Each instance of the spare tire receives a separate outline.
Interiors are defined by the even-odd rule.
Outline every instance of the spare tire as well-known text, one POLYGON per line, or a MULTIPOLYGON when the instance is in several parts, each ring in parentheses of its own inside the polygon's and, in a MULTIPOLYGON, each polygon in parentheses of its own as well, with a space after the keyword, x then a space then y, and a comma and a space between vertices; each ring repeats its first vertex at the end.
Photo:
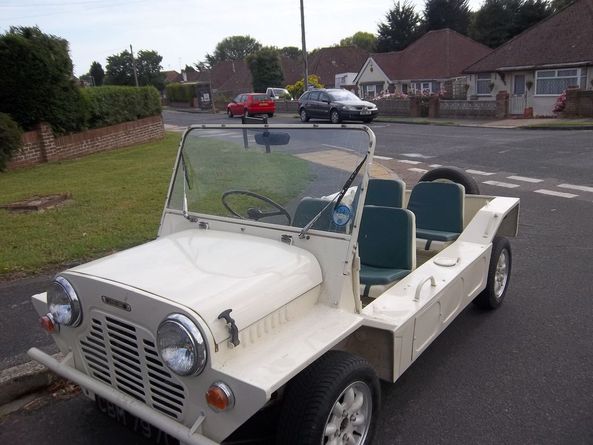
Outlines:
POLYGON ((480 194, 478 182, 470 175, 461 169, 454 167, 439 167, 425 173, 420 179, 420 181, 427 181, 427 182, 443 180, 457 183, 463 186, 466 194, 478 195, 480 194))

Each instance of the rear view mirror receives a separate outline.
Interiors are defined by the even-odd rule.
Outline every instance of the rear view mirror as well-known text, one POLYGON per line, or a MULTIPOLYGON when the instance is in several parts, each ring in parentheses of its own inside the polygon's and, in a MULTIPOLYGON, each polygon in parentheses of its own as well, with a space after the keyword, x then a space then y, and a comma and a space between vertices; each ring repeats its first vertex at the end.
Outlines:
POLYGON ((263 133, 259 133, 255 134, 255 142, 259 145, 271 146, 278 145, 288 145, 290 141, 290 135, 287 133, 264 131, 263 133))

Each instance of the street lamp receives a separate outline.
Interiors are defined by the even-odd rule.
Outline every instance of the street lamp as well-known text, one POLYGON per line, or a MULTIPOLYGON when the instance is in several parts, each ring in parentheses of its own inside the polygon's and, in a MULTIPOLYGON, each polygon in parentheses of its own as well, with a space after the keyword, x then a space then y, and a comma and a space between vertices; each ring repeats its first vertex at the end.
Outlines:
POLYGON ((303 0, 300 0, 301 25, 302 43, 302 51, 304 63, 304 91, 308 91, 308 66, 307 55, 305 35, 305 31, 304 12, 303 0))

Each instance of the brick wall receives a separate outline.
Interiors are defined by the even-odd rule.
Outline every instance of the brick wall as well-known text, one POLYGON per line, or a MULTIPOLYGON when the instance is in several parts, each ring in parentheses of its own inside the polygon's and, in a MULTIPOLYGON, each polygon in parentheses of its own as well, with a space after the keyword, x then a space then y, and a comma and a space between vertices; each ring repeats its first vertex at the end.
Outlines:
POLYGON ((569 89, 567 92, 565 109, 563 113, 563 117, 593 117, 593 90, 584 91, 582 90, 573 90, 569 89))
POLYGON ((55 137, 49 125, 41 123, 36 130, 24 133, 22 139, 23 145, 22 149, 16 152, 8 164, 8 169, 39 164, 44 162, 76 158, 97 152, 124 147, 164 137, 164 128, 162 119, 160 115, 115 125, 63 136, 55 137))
POLYGON ((439 108, 439 117, 444 118, 496 118, 496 101, 460 100, 441 100, 439 108))
POLYGON ((389 116, 410 116, 410 100, 404 99, 381 99, 372 101, 377 105, 380 115, 389 116))

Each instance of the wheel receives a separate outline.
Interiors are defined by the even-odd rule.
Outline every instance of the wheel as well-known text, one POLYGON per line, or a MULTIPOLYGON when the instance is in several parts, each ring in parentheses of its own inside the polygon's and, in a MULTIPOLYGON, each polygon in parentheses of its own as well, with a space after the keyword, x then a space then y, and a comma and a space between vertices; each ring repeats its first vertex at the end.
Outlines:
POLYGON ((380 386, 375 372, 366 360, 342 351, 330 351, 323 356, 295 377, 287 386, 278 425, 277 443, 291 445, 334 444, 343 443, 361 445, 371 443, 380 402, 380 386))
POLYGON ((230 108, 227 108, 227 115, 229 118, 233 118, 233 114, 230 108))
POLYGON ((291 225, 292 221, 291 215, 284 207, 267 197, 247 190, 229 190, 224 192, 221 198, 222 203, 227 210, 232 214, 242 219, 251 219, 257 221, 262 218, 282 215, 286 217, 288 221, 287 225, 291 225), (227 201, 228 196, 243 195, 253 197, 262 201, 278 209, 278 212, 263 212, 260 208, 254 207, 248 208, 246 211, 246 215, 242 215, 232 208, 227 201))
POLYGON ((420 181, 434 181, 443 180, 457 183, 465 187, 465 194, 480 194, 478 182, 473 177, 461 169, 453 167, 439 167, 425 173, 420 179, 420 181))
POLYGON ((308 122, 310 118, 309 117, 305 109, 303 109, 305 108, 301 109, 299 113, 300 115, 301 122, 308 122))
POLYGON ((332 109, 330 112, 330 120, 332 124, 337 124, 341 123, 342 120, 339 111, 336 109, 332 109))
POLYGON ((510 243, 508 239, 504 237, 496 236, 493 240, 492 252, 488 271, 487 284, 485 289, 473 301, 477 306, 486 309, 497 309, 502 303, 506 294, 510 280, 512 264, 512 256, 510 243))
POLYGON ((274 113, 269 113, 267 114, 269 118, 272 118, 274 115, 274 113))

